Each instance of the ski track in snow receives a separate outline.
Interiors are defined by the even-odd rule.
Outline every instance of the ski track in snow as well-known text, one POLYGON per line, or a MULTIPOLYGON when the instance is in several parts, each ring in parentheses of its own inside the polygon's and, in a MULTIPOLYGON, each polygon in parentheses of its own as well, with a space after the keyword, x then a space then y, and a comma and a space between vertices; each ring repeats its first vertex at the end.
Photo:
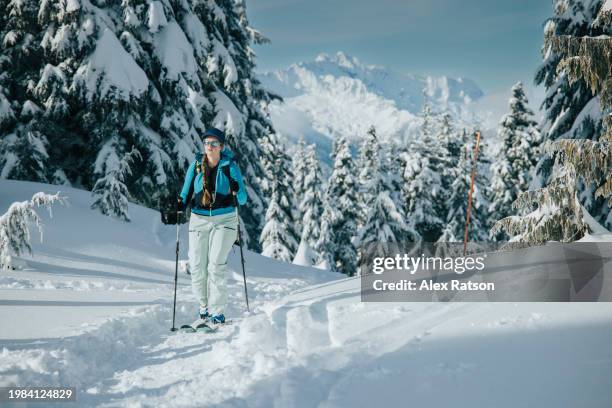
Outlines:
MULTIPOLYGON (((544 332, 549 313, 563 314, 558 305, 540 304, 541 312, 528 313, 518 304, 440 303, 369 304, 359 303, 359 280, 350 278, 306 287, 307 282, 295 279, 283 290, 278 282, 249 278, 252 314, 234 318, 232 323, 211 334, 168 333, 171 302, 135 309, 83 334, 63 339, 44 339, 3 345, 1 371, 4 384, 12 376, 22 384, 76 385, 79 389, 79 402, 86 406, 235 406, 256 407, 279 406, 369 406, 376 403, 376 393, 362 402, 351 391, 372 387, 385 390, 392 384, 400 385, 410 378, 420 385, 413 392, 430 398, 440 382, 454 389, 474 375, 479 376, 496 363, 495 355, 504 349, 490 344, 496 341, 485 338, 482 334, 502 335, 506 329, 518 330, 528 337, 539 336, 548 341, 558 334, 544 332), (455 354, 435 344, 446 342, 445 335, 452 335, 453 348, 485 348, 482 358, 473 353, 455 354), (470 336, 476 336, 473 345, 456 337, 453 322, 470 336), (476 329, 472 334, 466 327, 471 319, 476 329), (410 364, 418 364, 416 371, 410 369, 410 364), (274 292, 276 300, 269 298, 274 292)), ((234 280, 229 291, 232 315, 239 316, 244 302, 239 280, 234 280)), ((586 366, 601 374, 610 372, 612 352, 601 353, 601 359, 587 361, 586 366)), ((177 325, 193 319, 192 308, 182 303, 177 314, 177 325)), ((183 287, 178 294, 179 299, 190 299, 190 289, 183 287)), ((501 342, 510 348, 519 338, 501 342)), ((599 319, 609 319, 610 312, 599 315, 599 319)), ((395 395, 395 403, 401 405, 404 400, 395 395)), ((612 328, 606 327, 601 333, 612 334, 612 328)), ((596 345, 602 346, 604 337, 597 338, 596 345)), ((514 406, 498 402, 496 406, 514 406)), ((517 380, 525 387, 528 382, 517 380)), ((543 340, 536 343, 539 349, 543 340)))
MULTIPOLYGON (((0 371, 3 384, 45 384, 58 386, 68 384, 78 387, 80 404, 123 406, 127 400, 136 403, 145 395, 148 407, 157 404, 151 401, 158 397, 165 401, 169 396, 162 393, 170 387, 180 389, 190 385, 196 389, 201 388, 201 380, 220 370, 230 360, 218 358, 227 354, 221 350, 229 346, 227 355, 235 354, 240 343, 245 341, 244 335, 236 336, 241 331, 248 332, 249 325, 241 324, 241 317, 233 318, 233 322, 213 334, 199 334, 169 333, 172 305, 170 301, 161 304, 133 309, 81 334, 64 338, 0 341, 1 355, 0 371), (185 371, 186 360, 193 370, 188 376, 185 371), (211 365, 208 360, 216 355, 219 361, 211 365)), ((256 296, 251 302, 252 310, 257 311, 263 302, 274 294, 282 293, 282 286, 278 281, 266 282, 249 279, 249 291, 256 296)), ((241 281, 230 283, 230 316, 239 316, 244 303, 241 281)), ((194 319, 193 304, 182 301, 177 310, 177 327, 194 319)), ((192 300, 191 291, 187 286, 179 289, 178 298, 192 300)), ((293 278, 284 289, 302 286, 307 282, 293 278)), ((264 314, 256 312, 247 321, 257 322, 264 314)), ((243 362, 250 361, 245 354, 243 362)), ((258 328, 255 332, 261 334, 258 328)))

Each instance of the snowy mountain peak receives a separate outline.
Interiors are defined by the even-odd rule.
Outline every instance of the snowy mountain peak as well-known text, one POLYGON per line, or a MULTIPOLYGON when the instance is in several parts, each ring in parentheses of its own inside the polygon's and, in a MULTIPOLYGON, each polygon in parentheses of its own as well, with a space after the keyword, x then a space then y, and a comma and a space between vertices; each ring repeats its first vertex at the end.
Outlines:
MULTIPOLYGON (((265 88, 283 97, 284 103, 275 103, 271 108, 272 119, 276 130, 296 140, 302 134, 311 142, 316 141, 320 150, 323 142, 332 143, 329 139, 342 136, 350 140, 356 140, 366 133, 373 124, 383 138, 409 138, 418 126, 419 121, 415 116, 420 112, 426 99, 430 100, 436 110, 449 109, 455 112, 462 112, 467 104, 480 98, 484 94, 473 81, 464 78, 434 77, 424 77, 400 72, 377 65, 365 65, 355 57, 340 51, 333 55, 322 53, 310 61, 295 63, 286 68, 259 74, 259 78, 265 88)), ((329 146, 323 146, 325 153, 329 146)))
POLYGON ((350 69, 354 69, 357 67, 361 67, 361 62, 355 57, 348 55, 341 51, 339 51, 332 57, 325 53, 320 53, 315 59, 315 63, 329 63, 338 65, 338 66, 350 69))
POLYGON ((437 78, 429 76, 425 80, 426 84, 424 90, 425 94, 431 99, 447 103, 451 103, 455 102, 467 104, 479 99, 484 95, 475 82, 469 79, 459 77, 455 79, 444 76, 437 78))
POLYGON ((420 111, 425 95, 437 105, 442 104, 451 107, 461 105, 477 100, 483 96, 481 89, 472 81, 466 78, 432 77, 422 77, 397 71, 377 65, 365 65, 357 58, 340 51, 333 55, 322 53, 318 54, 314 60, 292 64, 288 68, 260 74, 260 79, 267 88, 285 98, 298 96, 304 94, 307 89, 311 89, 312 81, 330 76, 335 79, 346 77, 362 82, 368 91, 382 98, 393 102, 398 108, 414 114, 420 111))

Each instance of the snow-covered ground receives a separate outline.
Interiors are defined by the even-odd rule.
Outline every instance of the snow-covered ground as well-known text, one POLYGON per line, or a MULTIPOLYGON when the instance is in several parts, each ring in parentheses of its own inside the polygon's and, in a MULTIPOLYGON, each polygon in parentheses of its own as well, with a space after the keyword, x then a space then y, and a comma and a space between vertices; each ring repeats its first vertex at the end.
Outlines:
MULTIPOLYGON (((175 227, 162 225, 157 212, 130 204, 131 223, 118 222, 89 209, 90 193, 72 188, 0 179, 0 215, 14 201, 29 199, 36 192, 61 193, 69 199, 70 207, 54 206, 52 219, 43 208, 39 212, 45 224, 43 244, 33 233, 34 257, 24 256, 25 270, 0 271, 0 386, 77 386, 77 406, 369 407, 374 406, 457 407, 609 407, 612 400, 612 347, 612 303, 360 303, 360 281, 320 270, 281 263, 246 251, 246 265, 251 314, 246 314, 238 249, 231 254, 229 283, 231 323, 213 334, 170 334, 174 267, 175 227)), ((179 274, 177 324, 193 321, 196 311, 187 274, 179 274)), ((186 226, 181 229, 181 259, 186 259, 186 226)))

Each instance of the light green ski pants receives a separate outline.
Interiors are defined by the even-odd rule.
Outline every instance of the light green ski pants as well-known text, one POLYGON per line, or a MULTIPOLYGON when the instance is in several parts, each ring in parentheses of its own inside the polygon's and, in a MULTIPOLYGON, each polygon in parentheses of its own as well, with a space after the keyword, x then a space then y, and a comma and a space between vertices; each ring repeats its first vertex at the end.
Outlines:
POLYGON ((188 254, 189 258, 193 292, 199 303, 201 312, 208 307, 209 313, 216 315, 224 313, 227 302, 227 293, 226 280, 228 255, 237 237, 237 220, 236 213, 232 213, 209 216, 202 216, 191 212, 189 224, 189 249, 188 254))

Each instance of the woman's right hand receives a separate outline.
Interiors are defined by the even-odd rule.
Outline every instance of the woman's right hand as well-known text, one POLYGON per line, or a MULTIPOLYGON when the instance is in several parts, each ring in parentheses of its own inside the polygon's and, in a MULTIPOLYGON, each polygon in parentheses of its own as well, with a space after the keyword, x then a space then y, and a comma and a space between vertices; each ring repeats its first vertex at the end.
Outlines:
POLYGON ((230 177, 229 184, 230 182, 230 190, 235 194, 239 189, 239 185, 237 181, 230 177))

